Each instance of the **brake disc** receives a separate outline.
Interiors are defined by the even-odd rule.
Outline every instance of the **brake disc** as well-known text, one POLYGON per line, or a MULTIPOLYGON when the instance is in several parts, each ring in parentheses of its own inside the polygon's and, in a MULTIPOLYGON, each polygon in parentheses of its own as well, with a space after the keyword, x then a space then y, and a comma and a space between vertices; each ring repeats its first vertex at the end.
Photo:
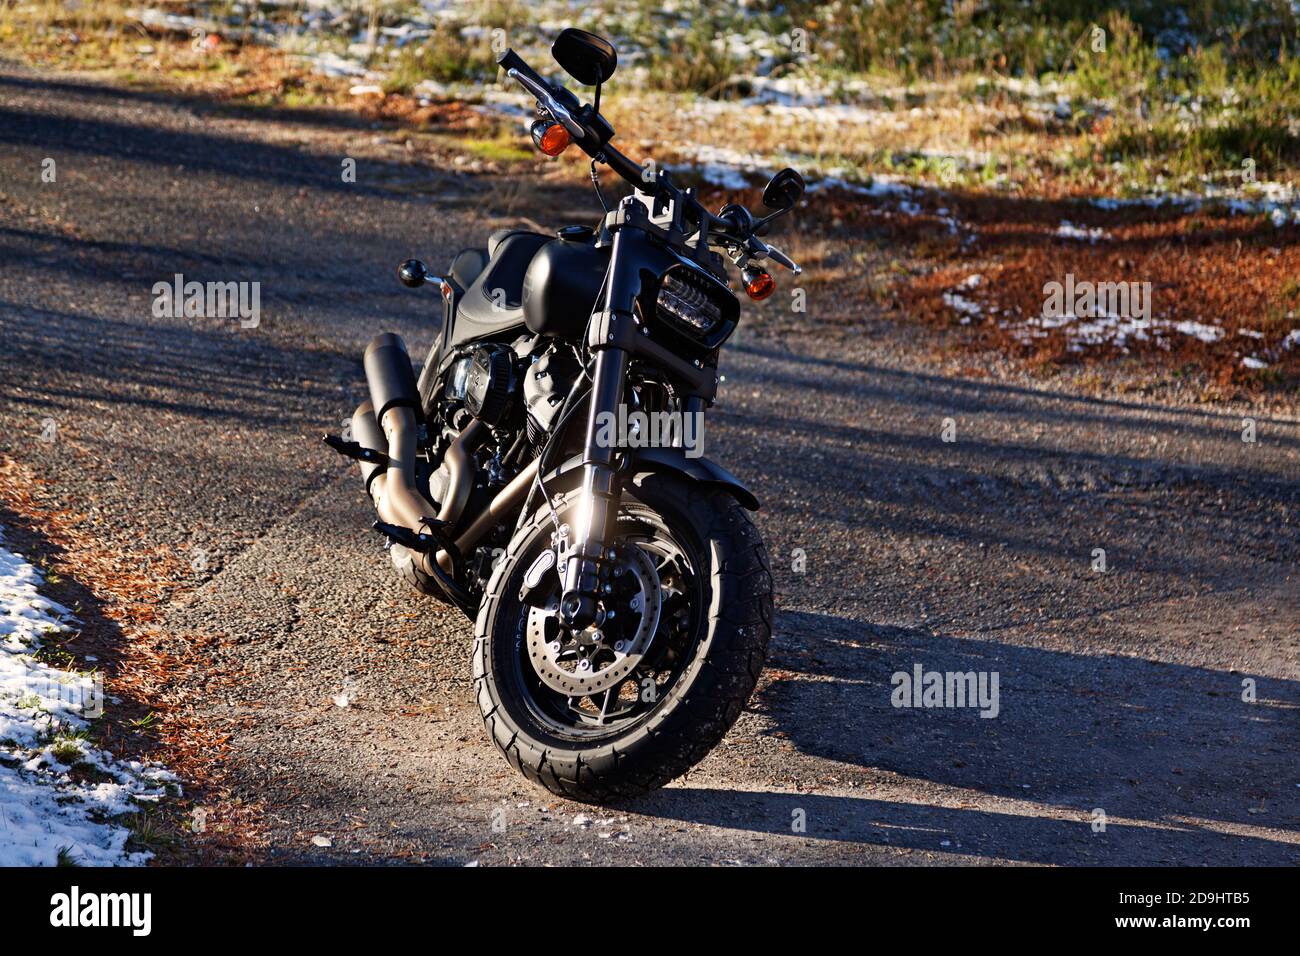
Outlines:
POLYGON ((636 669, 656 633, 662 604, 659 578, 652 558, 636 544, 623 544, 619 546, 621 568, 636 584, 630 593, 625 585, 617 595, 605 595, 600 599, 606 617, 597 624, 577 632, 561 625, 558 615, 559 595, 553 595, 544 606, 530 608, 526 625, 528 657, 539 678, 551 689, 571 697, 581 697, 605 692, 623 681, 636 669), (629 623, 633 619, 637 623, 629 635, 629 623))

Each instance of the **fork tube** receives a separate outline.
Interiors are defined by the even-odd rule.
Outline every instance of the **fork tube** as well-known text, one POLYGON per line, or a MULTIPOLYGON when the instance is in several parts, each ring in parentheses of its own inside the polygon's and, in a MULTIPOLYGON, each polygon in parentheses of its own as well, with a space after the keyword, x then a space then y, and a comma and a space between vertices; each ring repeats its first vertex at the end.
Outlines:
POLYGON ((618 498, 615 462, 618 441, 600 441, 599 436, 602 413, 611 413, 617 418, 618 405, 623 400, 629 354, 620 348, 604 348, 597 353, 584 452, 582 489, 578 515, 590 517, 573 529, 576 539, 566 564, 560 614, 569 627, 586 627, 595 621, 600 583, 600 562, 603 557, 607 531, 616 513, 618 498))

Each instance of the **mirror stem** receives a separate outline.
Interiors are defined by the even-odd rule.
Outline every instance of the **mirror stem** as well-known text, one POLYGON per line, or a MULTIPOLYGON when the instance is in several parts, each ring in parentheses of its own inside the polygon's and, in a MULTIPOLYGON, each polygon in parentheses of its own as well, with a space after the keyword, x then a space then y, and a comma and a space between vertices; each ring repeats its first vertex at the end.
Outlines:
POLYGON ((794 205, 790 205, 776 211, 758 220, 754 225, 753 232, 757 235, 764 235, 766 231, 767 226, 775 220, 789 212, 794 208, 794 205))

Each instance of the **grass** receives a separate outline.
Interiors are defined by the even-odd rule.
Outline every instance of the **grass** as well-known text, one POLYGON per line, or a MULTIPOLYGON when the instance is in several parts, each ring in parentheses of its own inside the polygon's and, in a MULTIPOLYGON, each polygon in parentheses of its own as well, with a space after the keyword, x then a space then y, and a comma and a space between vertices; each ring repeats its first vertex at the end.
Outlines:
POLYGON ((144 716, 128 722, 128 726, 137 731, 144 731, 154 727, 157 722, 157 714, 151 711, 144 716))
POLYGON ((718 90, 735 74, 744 72, 742 60, 718 41, 718 30, 708 17, 701 17, 687 30, 679 34, 663 34, 647 58, 647 84, 654 89, 675 92, 691 92, 708 93, 718 90))
POLYGON ((471 82, 494 75, 496 70, 495 61, 488 46, 481 44, 468 44, 452 29, 437 29, 429 41, 400 48, 391 65, 390 73, 383 85, 385 91, 407 93, 426 79, 440 83, 471 82))
POLYGON ((77 732, 63 732, 56 736, 51 749, 52 754, 60 763, 71 764, 77 762, 83 755, 83 742, 88 739, 88 734, 82 730, 77 732))
POLYGON ((57 852, 56 863, 56 867, 80 867, 81 865, 73 855, 74 851, 71 846, 59 847, 57 852))
POLYGON ((502 133, 493 138, 460 137, 456 141, 460 148, 479 158, 497 162, 532 162, 536 156, 535 152, 520 145, 520 135, 512 131, 502 133))
MULTIPOLYGON (((579 23, 624 38, 621 74, 605 99, 625 141, 725 143, 738 150, 817 165, 859 181, 884 172, 943 187, 1019 189, 1027 192, 1102 193, 1195 187, 1205 179, 1239 179, 1245 162, 1257 179, 1294 181, 1300 165, 1300 24, 1289 0, 1207 0, 1183 6, 1140 0, 1125 4, 1071 0, 1040 7, 1013 0, 904 0, 883 4, 796 2, 737 5, 683 4, 668 10, 653 0, 594 4, 576 15, 579 23), (796 81, 862 107, 842 122, 758 108, 725 111, 724 101, 751 94, 755 74, 796 81), (1044 90, 1024 92, 1023 81, 1047 83, 1044 90)), ((255 105, 309 108, 346 104, 349 80, 325 82, 288 56, 227 41, 214 50, 195 49, 188 37, 150 35, 125 15, 125 0, 86 0, 72 12, 53 0, 26 5, 0 0, 0 46, 39 64, 112 71, 127 83, 214 92, 255 105)), ((427 80, 471 88, 497 78, 493 43, 526 46, 552 30, 555 18, 575 15, 565 6, 489 0, 454 7, 425 40, 376 50, 371 64, 384 69, 383 91, 407 95, 427 80)), ((341 50, 350 31, 396 25, 412 12, 411 4, 390 1, 369 5, 327 43, 341 50)), ((479 158, 515 161, 521 154, 477 143, 469 148, 479 158)), ((200 7, 211 16, 230 15, 231 7, 212 3, 200 7)), ((302 11, 285 7, 271 16, 292 23, 302 11)))
POLYGON ((126 848, 128 852, 138 852, 145 851, 160 857, 178 847, 180 833, 180 824, 174 810, 154 809, 143 809, 124 818, 122 822, 128 825, 130 830, 126 848))

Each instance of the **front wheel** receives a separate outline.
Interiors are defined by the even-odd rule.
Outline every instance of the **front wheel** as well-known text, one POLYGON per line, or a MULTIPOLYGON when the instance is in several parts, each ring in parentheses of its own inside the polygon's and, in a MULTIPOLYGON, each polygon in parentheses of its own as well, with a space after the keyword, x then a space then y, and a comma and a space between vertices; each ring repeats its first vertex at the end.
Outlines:
POLYGON ((477 620, 473 667, 478 704, 492 740, 519 772, 560 796, 601 804, 637 796, 680 776, 705 757, 737 720, 761 673, 771 630, 773 596, 766 552, 751 519, 730 494, 670 474, 639 474, 625 489, 609 544, 615 553, 605 577, 597 623, 580 631, 564 628, 557 613, 561 587, 553 549, 566 544, 577 492, 555 498, 556 516, 544 505, 515 536, 490 580, 477 620))

